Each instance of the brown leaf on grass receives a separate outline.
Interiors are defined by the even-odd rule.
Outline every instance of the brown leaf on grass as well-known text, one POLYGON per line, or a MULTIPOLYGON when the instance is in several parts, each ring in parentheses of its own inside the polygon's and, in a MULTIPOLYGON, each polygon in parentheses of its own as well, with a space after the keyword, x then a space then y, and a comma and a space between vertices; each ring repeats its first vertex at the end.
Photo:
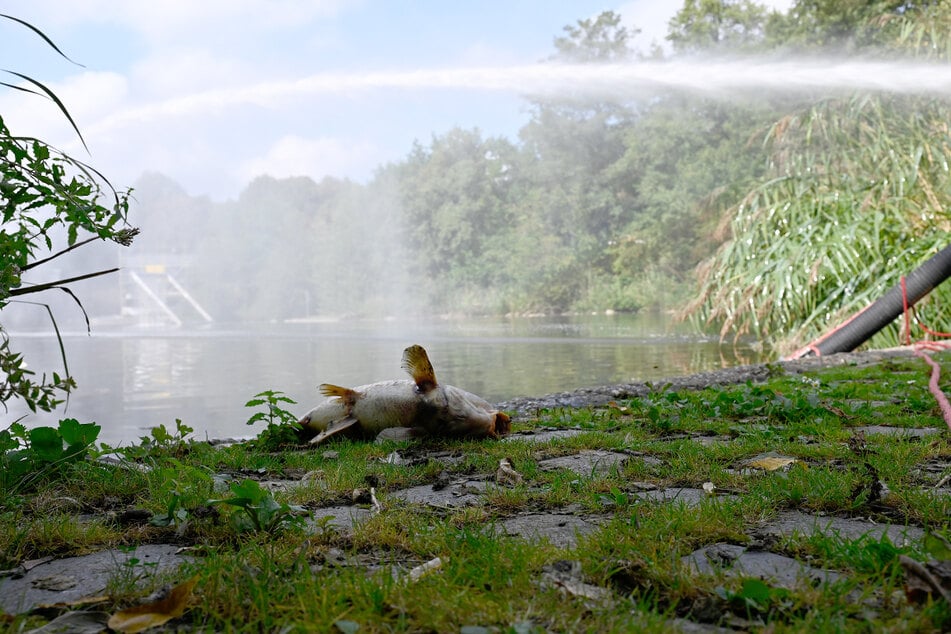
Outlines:
POLYGON ((761 458, 753 460, 747 463, 748 467, 760 469, 767 471, 775 471, 786 467, 799 461, 795 458, 782 456, 766 456, 761 458))
POLYGON ((844 420, 849 420, 855 418, 848 414, 840 408, 833 406, 825 406, 825 410, 826 409, 840 418, 844 420))
POLYGON ((166 597, 155 602, 132 607, 114 614, 109 620, 108 625, 111 629, 128 634, 144 631, 149 628, 162 625, 174 618, 180 617, 184 612, 190 600, 193 587, 198 579, 194 577, 171 589, 166 597))

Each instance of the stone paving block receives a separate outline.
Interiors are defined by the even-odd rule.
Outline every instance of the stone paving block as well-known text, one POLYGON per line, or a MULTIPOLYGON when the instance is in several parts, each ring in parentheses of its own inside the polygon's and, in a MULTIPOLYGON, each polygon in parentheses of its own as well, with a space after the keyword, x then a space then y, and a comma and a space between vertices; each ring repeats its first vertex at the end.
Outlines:
POLYGON ((538 465, 542 470, 567 469, 586 477, 596 475, 609 474, 615 469, 620 469, 630 457, 626 454, 602 450, 583 450, 578 453, 540 461, 538 465))
POLYGON ((770 584, 791 589, 802 583, 811 585, 830 583, 839 579, 840 575, 836 572, 815 568, 792 558, 765 551, 752 551, 743 546, 726 543, 718 543, 701 548, 682 558, 681 562, 695 572, 702 574, 723 574, 728 577, 754 577, 770 584))
POLYGON ((531 514, 519 515, 505 520, 500 524, 507 535, 530 540, 548 539, 554 546, 564 548, 574 548, 577 544, 578 536, 586 535, 597 529, 597 523, 591 519, 587 519, 574 515, 553 513, 551 514, 531 514))
POLYGON ((924 530, 917 527, 875 522, 859 519, 817 516, 796 511, 784 511, 756 531, 757 536, 787 536, 797 533, 807 536, 817 532, 827 535, 837 535, 843 539, 852 541, 863 538, 879 541, 883 536, 887 536, 892 543, 899 546, 919 541, 924 537, 924 530))
POLYGON ((455 508, 482 504, 481 495, 490 483, 482 480, 465 480, 452 483, 444 487, 427 484, 392 492, 388 496, 411 503, 422 504, 439 508, 455 508))
POLYGON ((110 579, 125 574, 134 574, 139 577, 148 578, 175 571, 180 565, 190 559, 186 554, 180 554, 180 546, 168 544, 145 544, 130 550, 111 549, 82 556, 52 560, 29 569, 23 576, 0 579, 0 608, 7 613, 15 614, 28 611, 38 605, 68 602, 103 594, 110 579))

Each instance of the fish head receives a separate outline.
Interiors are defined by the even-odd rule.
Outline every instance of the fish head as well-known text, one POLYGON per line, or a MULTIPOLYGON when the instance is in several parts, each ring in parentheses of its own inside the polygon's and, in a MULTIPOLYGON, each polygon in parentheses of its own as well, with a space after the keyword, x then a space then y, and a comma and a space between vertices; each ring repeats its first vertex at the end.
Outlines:
POLYGON ((301 442, 308 442, 322 430, 313 423, 312 418, 312 410, 298 419, 295 424, 295 431, 297 432, 298 440, 301 442))
POLYGON ((504 413, 497 410, 482 398, 454 386, 448 385, 438 387, 422 395, 430 414, 429 431, 435 435, 489 437, 497 438, 508 433, 510 429, 510 418, 504 413))
POLYGON ((511 427, 511 418, 504 412, 496 410, 494 427, 496 436, 503 436, 509 434, 511 427))

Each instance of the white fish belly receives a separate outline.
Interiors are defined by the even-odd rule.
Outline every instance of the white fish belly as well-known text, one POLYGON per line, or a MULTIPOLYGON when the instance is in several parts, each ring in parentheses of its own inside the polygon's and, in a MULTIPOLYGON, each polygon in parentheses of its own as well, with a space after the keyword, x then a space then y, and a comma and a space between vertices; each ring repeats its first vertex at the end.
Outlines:
POLYGON ((420 407, 423 403, 414 382, 403 380, 381 382, 355 388, 359 395, 352 407, 351 414, 359 421, 361 428, 370 433, 378 433, 384 429, 395 427, 416 427, 420 407))
POLYGON ((300 423, 304 426, 316 432, 324 431, 332 421, 342 419, 348 415, 347 408, 343 401, 334 397, 329 397, 317 405, 300 419, 300 423))

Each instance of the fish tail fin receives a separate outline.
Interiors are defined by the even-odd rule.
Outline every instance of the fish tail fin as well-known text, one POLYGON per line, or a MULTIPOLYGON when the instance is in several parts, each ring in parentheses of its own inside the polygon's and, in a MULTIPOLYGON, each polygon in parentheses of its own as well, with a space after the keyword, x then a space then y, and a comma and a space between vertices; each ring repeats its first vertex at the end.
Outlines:
POLYGON ((424 348, 419 345, 412 345, 404 350, 402 362, 402 366, 412 377, 420 392, 428 392, 433 389, 438 385, 432 365, 424 348))
POLYGON ((331 384, 324 383, 318 386, 318 391, 324 396, 331 397, 335 397, 339 399, 347 405, 350 406, 356 401, 358 393, 352 389, 331 384))

